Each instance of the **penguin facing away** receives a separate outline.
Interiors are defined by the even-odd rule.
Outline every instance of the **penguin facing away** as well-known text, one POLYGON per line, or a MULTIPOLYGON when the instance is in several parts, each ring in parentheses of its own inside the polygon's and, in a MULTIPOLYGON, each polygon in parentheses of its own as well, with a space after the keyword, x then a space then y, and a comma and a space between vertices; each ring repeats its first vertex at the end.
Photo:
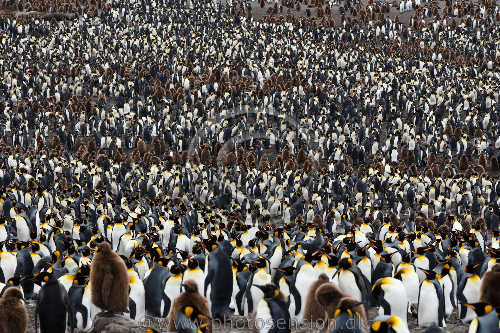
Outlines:
POLYGON ((58 280, 47 275, 43 278, 46 282, 40 289, 36 308, 35 321, 39 318, 40 322, 40 333, 47 333, 51 332, 58 333, 62 333, 66 332, 67 315, 68 315, 69 325, 72 333, 74 326, 72 312, 70 306, 68 294, 64 287, 60 284, 58 280))
POLYGON ((211 309, 212 315, 214 319, 219 319, 224 320, 227 318, 232 294, 232 276, 233 276, 231 260, 229 254, 231 246, 227 241, 219 242, 219 245, 216 249, 209 254, 208 261, 208 270, 204 285, 204 294, 206 295, 208 287, 211 287, 210 297, 211 309))

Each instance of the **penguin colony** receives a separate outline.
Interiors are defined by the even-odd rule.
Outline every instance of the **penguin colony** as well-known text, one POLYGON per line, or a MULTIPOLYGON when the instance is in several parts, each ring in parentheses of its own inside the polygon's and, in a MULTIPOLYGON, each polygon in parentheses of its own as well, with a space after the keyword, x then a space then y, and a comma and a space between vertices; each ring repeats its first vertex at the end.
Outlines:
MULTIPOLYGON (((449 0, 444 7, 422 1, 402 1, 396 5, 400 13, 413 12, 407 25, 384 15, 388 9, 379 3, 285 2, 270 5, 266 16, 254 20, 247 5, 193 0, 117 1, 90 1, 90 9, 71 21, 0 17, 0 298, 0 326, 4 332, 25 332, 27 324, 23 300, 37 299, 37 319, 42 332, 63 332, 66 326, 87 330, 100 311, 121 312, 138 322, 153 317, 168 318, 168 327, 183 332, 211 332, 215 321, 227 321, 235 314, 250 318, 255 332, 289 332, 294 323, 326 321, 328 332, 408 332, 410 320, 432 332, 442 332, 453 313, 474 332, 498 332, 500 279, 500 204, 499 3, 494 1, 464 2, 449 0), (303 5, 320 8, 317 19, 293 16, 288 9, 303 5), (123 290, 102 289, 102 284, 110 285, 116 273, 123 290), (329 6, 340 6, 341 22, 334 24, 329 6), (379 316, 369 323, 367 312, 376 307, 379 316), (104 249, 110 261, 98 258, 104 249)), ((55 1, 52 10, 82 13, 75 4, 55 1)), ((22 1, 16 9, 46 9, 43 1, 22 1)))

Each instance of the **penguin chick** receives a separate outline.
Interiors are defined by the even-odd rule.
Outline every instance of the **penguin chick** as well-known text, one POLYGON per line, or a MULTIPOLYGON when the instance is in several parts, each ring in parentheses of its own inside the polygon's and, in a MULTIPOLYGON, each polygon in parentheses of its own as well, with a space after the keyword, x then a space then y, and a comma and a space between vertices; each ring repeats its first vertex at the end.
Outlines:
POLYGON ((307 296, 306 300, 304 313, 303 320, 317 321, 318 320, 324 320, 326 314, 323 305, 318 301, 316 297, 316 293, 319 287, 324 284, 329 282, 328 276, 323 272, 314 283, 310 287, 307 296))
POLYGON ((325 283, 320 285, 317 289, 315 293, 315 297, 317 302, 324 308, 329 319, 332 319, 335 311, 338 307, 341 299, 347 296, 340 290, 337 284, 331 282, 325 283))
MULTIPOLYGON (((177 296, 174 300, 171 307, 169 317, 168 331, 176 331, 181 329, 175 325, 179 322, 178 314, 180 310, 185 309, 187 306, 188 313, 180 311, 189 318, 193 318, 194 314, 190 312, 189 306, 198 311, 203 317, 200 319, 206 319, 205 317, 211 317, 210 309, 208 304, 208 300, 199 293, 197 282, 191 279, 183 281, 182 287, 184 288, 184 292, 177 296)), ((212 329, 210 320, 204 320, 204 323, 207 323, 205 332, 210 333, 212 329)))
POLYGON ((23 296, 21 292, 18 288, 8 288, 0 300, 0 333, 25 333, 27 328, 28 314, 26 309, 22 303, 23 296))
POLYGON ((122 258, 112 251, 111 245, 105 241, 99 244, 98 250, 92 262, 90 272, 91 294, 91 300, 93 304, 106 311, 118 313, 128 311, 128 306, 129 298, 128 294, 129 288, 129 279, 126 265, 122 258))
POLYGON ((491 304, 495 308, 500 307, 500 264, 495 264, 489 272, 485 273, 482 280, 480 290, 480 302, 491 304))

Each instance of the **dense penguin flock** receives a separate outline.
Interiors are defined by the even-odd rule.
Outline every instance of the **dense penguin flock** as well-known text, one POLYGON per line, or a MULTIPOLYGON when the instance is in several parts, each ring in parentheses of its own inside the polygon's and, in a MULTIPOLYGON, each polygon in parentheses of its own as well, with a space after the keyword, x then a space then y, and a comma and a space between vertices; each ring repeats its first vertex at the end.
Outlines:
MULTIPOLYGON (((248 3, 189 0, 90 1, 88 9, 73 20, 61 21, 9 16, 0 17, 0 293, 0 319, 19 306, 18 299, 39 299, 40 320, 68 304, 70 327, 87 330, 100 310, 93 302, 90 267, 101 243, 107 242, 126 264, 129 277, 129 307, 125 315, 140 322, 152 317, 169 318, 169 329, 184 332, 212 332, 213 320, 229 321, 233 314, 248 317, 254 330, 262 332, 289 332, 294 323, 323 322, 327 332, 409 332, 408 322, 416 317, 418 327, 430 327, 429 332, 442 332, 453 312, 473 332, 498 332, 500 307, 500 144, 500 7, 496 1, 465 2, 449 0, 441 11, 437 3, 401 1, 400 12, 413 12, 407 25, 384 15, 385 3, 314 2, 322 19, 298 18, 288 9, 309 5, 291 1, 271 6, 267 16, 253 19, 248 3), (341 22, 333 22, 330 5, 341 6, 341 22), (368 323, 367 311, 378 306, 379 317, 368 323), (22 293, 7 290, 17 286, 22 293)), ((57 332, 64 327, 49 326, 45 332, 57 332)), ((78 5, 57 2, 60 9, 78 5)), ((122 296, 112 291, 109 303, 122 296)), ((0 323, 0 332, 11 332, 0 323)))

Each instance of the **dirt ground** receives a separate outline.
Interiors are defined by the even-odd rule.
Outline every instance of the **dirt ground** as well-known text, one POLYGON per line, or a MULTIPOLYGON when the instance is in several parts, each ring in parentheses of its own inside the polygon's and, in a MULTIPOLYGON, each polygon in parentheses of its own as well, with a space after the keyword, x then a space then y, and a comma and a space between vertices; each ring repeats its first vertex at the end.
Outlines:
MULTIPOLYGON (((223 333, 250 333, 253 331, 246 326, 247 320, 245 317, 237 316, 233 316, 232 320, 230 324, 225 324, 223 327, 214 329, 214 332, 223 333)), ((451 317, 447 319, 445 331, 451 333, 468 333, 468 325, 460 322, 457 318, 456 313, 453 313, 451 317)), ((167 320, 163 318, 153 318, 144 323, 146 327, 154 328, 160 332, 166 332, 167 320)), ((35 328, 35 301, 28 301, 27 306, 30 319, 27 333, 36 333, 35 328)), ((423 333, 427 330, 424 328, 417 328, 416 317, 409 316, 409 324, 410 332, 415 333, 423 333)), ((312 330, 307 327, 293 328, 292 333, 320 332, 320 329, 312 330)), ((377 314, 377 310, 374 308, 368 312, 369 320, 375 318, 377 314)))

